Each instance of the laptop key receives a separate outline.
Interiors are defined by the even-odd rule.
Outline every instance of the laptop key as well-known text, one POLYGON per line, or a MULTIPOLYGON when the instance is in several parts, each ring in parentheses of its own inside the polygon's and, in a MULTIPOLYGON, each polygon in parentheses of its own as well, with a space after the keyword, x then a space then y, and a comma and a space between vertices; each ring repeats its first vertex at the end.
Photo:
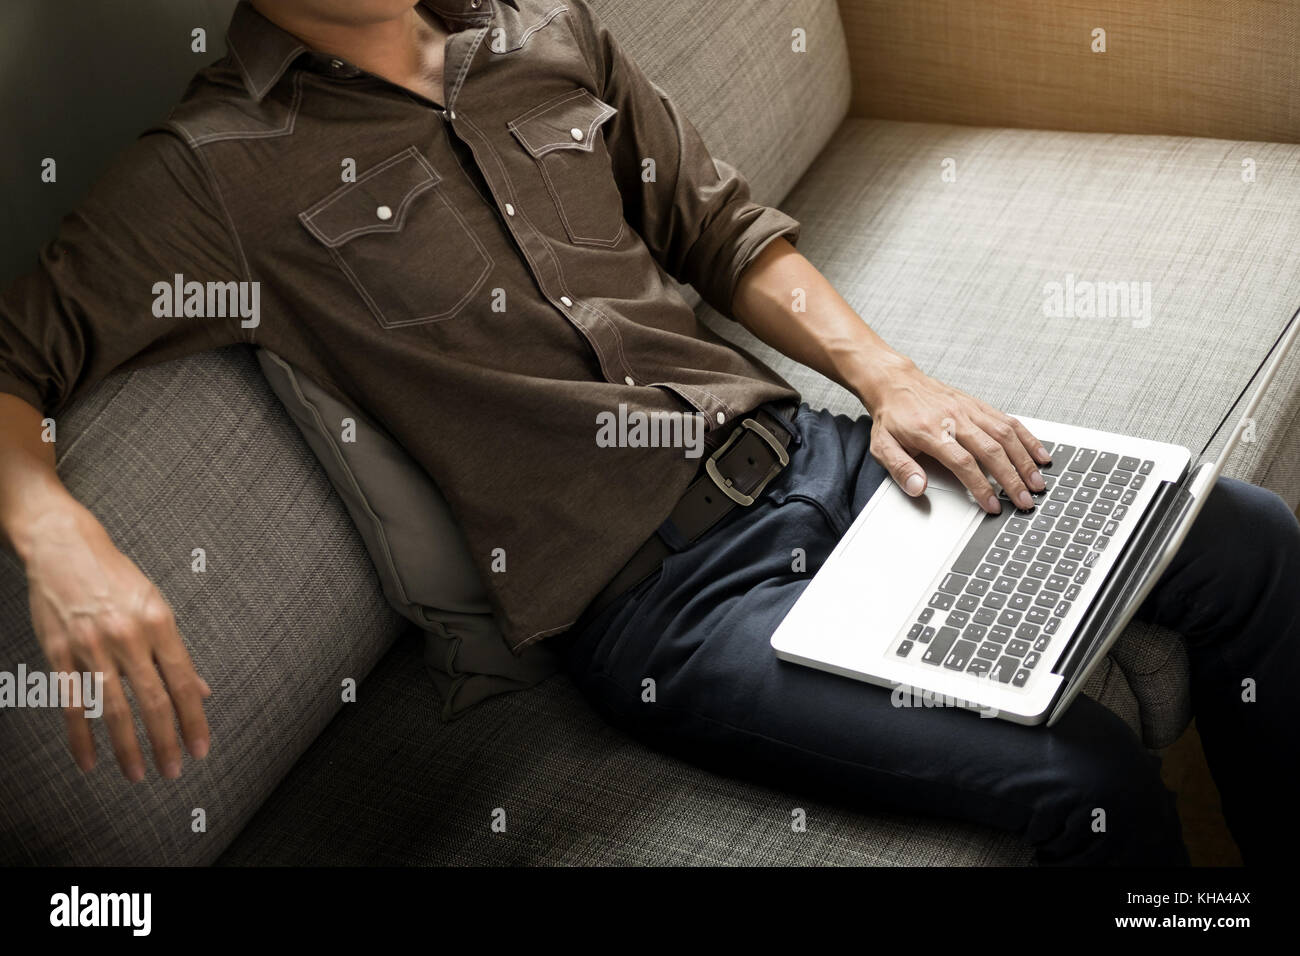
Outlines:
POLYGON ((1065 470, 1073 458, 1076 450, 1074 446, 1062 444, 1051 450, 1051 461, 1049 465, 1040 467, 1040 471, 1044 473, 1059 473, 1065 470))
POLYGON ((987 627, 977 623, 973 623, 966 626, 962 633, 962 639, 969 640, 978 643, 983 640, 988 631, 987 627))
MULTIPOLYGON (((1026 562, 1019 560, 1009 562, 1004 568, 1005 576, 1015 578, 1019 578, 1023 576, 1027 568, 1026 562)), ((1024 560, 1029 560, 1029 557, 1024 560)))
POLYGON ((1096 494, 1095 490, 1081 487, 1074 492, 1074 500, 1086 503, 1092 503, 1096 498, 1096 494))
POLYGON ((1118 500, 1124 492, 1119 485, 1108 484, 1099 491, 1103 500, 1118 500))
POLYGON ((1029 609, 1025 615, 1025 619, 1030 622, 1036 624, 1044 624, 1048 619, 1048 613, 1045 608, 1034 606, 1029 609))
POLYGON ((1033 646, 1035 652, 1043 652, 1049 645, 1051 639, 1049 635, 1045 634, 1037 638, 1033 646))
POLYGON ((936 592, 928 602, 929 606, 942 610, 947 610, 952 607, 954 600, 953 596, 942 592, 936 592))
POLYGON ((1065 549, 1064 553, 1067 559, 1076 561, 1081 560, 1085 560, 1088 553, 1087 549, 1073 543, 1065 549))
POLYGON ((983 602, 984 607, 996 610, 1000 610, 1005 606, 1006 600, 1006 594, 996 591, 992 591, 985 595, 983 602))
POLYGON ((989 584, 987 579, 971 579, 968 583, 965 590, 967 594, 978 596, 982 596, 988 590, 989 584))
POLYGON ((1068 576, 1073 575, 1078 568, 1078 562, 1071 560, 1065 559, 1058 562, 1056 568, 1056 573, 1063 576, 1068 576))
POLYGON ((1037 556, 1037 560, 1042 563, 1050 564, 1054 564, 1061 558, 1061 552, 1059 548, 1055 548, 1048 546, 1040 549, 1037 556))
POLYGON ((1021 621, 1021 612, 1009 608, 1001 612, 998 619, 998 623, 1002 626, 1010 628, 1016 626, 1021 621))
POLYGON ((1018 639, 1013 639, 1006 644, 1005 653, 1011 656, 1018 657, 1023 657, 1029 650, 1031 645, 1026 641, 1018 639))
POLYGON ((1152 471, 1154 464, 1153 460, 1144 460, 1139 468, 1140 475, 1148 475, 1152 471))
POLYGON ((1022 668, 1017 670, 1012 680, 1012 685, 1018 688, 1025 686, 1032 672, 1027 669, 1022 668))
POLYGON ((978 677, 982 677, 991 669, 992 661, 988 659, 977 656, 972 658, 966 669, 966 672, 978 677))
POLYGON ((1088 506, 1084 503, 1072 501, 1065 507, 1065 515, 1076 519, 1084 517, 1088 511, 1088 506))
POLYGON ((1128 456, 1124 456, 1119 460, 1118 467, 1123 470, 1128 472, 1132 472, 1138 469, 1140 462, 1136 457, 1128 456))
POLYGON ((1096 514, 1103 516, 1110 515, 1113 510, 1117 510, 1113 501, 1102 499, 1092 504, 1091 511, 1096 514))
POLYGON ((975 623, 986 626, 991 625, 996 621, 996 611, 989 607, 982 607, 974 612, 972 619, 975 623))
POLYGON ((1016 582, 1013 578, 1005 576, 1000 576, 994 583, 993 588, 995 592, 1009 593, 1015 590, 1016 582))
POLYGON ((1102 535, 1097 538, 1093 543, 1093 548, 1097 551, 1105 551, 1110 539, 1108 536, 1102 535))
POLYGON ((957 670, 964 670, 977 647, 976 643, 965 640, 961 640, 956 642, 944 661, 943 665, 946 669, 957 670))
POLYGON ((1091 466, 1097 454, 1096 449, 1080 448, 1076 453, 1074 458, 1070 463, 1068 467, 1068 471, 1079 472, 1087 472, 1091 466))
POLYGON ((1044 591, 1035 597, 1035 605, 1050 608, 1054 606, 1061 597, 1056 593, 1051 591, 1044 591))
POLYGON ((1051 565, 1043 562, 1035 562, 1029 566, 1028 573, 1031 578, 1044 579, 1051 573, 1051 565))
POLYGON ((1067 502, 1071 500, 1074 494, 1072 489, 1062 483, 1052 490, 1050 494, 1050 500, 1062 502, 1067 502))
POLYGON ((975 610, 979 605, 979 600, 977 596, 970 594, 963 594, 956 600, 956 610, 969 612, 975 610))
POLYGON ((914 647, 913 641, 909 640, 904 640, 899 646, 896 653, 901 657, 906 657, 914 647))
POLYGON ((1127 513, 1127 506, 1122 505, 1114 507, 1112 517, 1118 521, 1123 520, 1127 513))
POLYGON ((1092 471, 1107 474, 1115 468, 1118 457, 1115 453, 1103 452, 1098 455, 1092 466, 1092 471))
POLYGON ((1069 579, 1061 575, 1051 575, 1047 580, 1045 586, 1048 590, 1059 592, 1064 591, 1069 585, 1069 579))
POLYGON ((1133 477, 1131 473, 1127 471, 1117 470, 1109 476, 1109 482, 1115 484, 1123 486, 1127 486, 1133 477))
POLYGON ((1048 537, 1047 542, 1049 546, 1057 549, 1064 548, 1069 542, 1069 535, 1063 532, 1054 532, 1048 537))
POLYGON ((975 571, 1005 522, 1005 514, 986 515, 952 564, 952 572, 967 575, 975 571))
POLYGON ((1065 591, 1062 596, 1063 600, 1071 601, 1076 600, 1080 592, 1080 588, 1079 585, 1070 585, 1065 591))
POLYGON ((918 620, 922 623, 928 623, 933 616, 934 609, 930 607, 927 607, 922 610, 918 616, 918 620))
POLYGON ((1145 482, 1145 476, 1142 475, 1138 475, 1133 477, 1133 478, 1129 484, 1129 487, 1134 490, 1140 490, 1143 486, 1145 482))
POLYGON ((1027 641, 1034 641, 1039 633, 1039 628, 1035 625, 1027 623, 1023 623, 1017 629, 1015 633, 1015 637, 1020 640, 1027 641))
POLYGON ((939 590, 954 595, 960 594, 967 583, 968 578, 960 574, 948 573, 939 586, 939 590))
POLYGON ((937 665, 941 663, 959 636, 959 632, 955 627, 940 627, 921 659, 925 663, 937 665))
POLYGON ((1090 514, 1083 519, 1083 524, 1084 528, 1094 531, 1100 530, 1103 526, 1106 520, 1101 514, 1090 514))
POLYGON ((977 657, 985 658, 991 661, 996 660, 1001 654, 1001 649, 998 643, 987 641, 981 645, 977 651, 977 657))
POLYGON ((979 565, 975 572, 976 577, 983 580, 990 581, 995 579, 999 573, 998 566, 986 563, 979 565))
POLYGON ((1032 669, 1038 663, 1042 656, 1036 652, 1031 652, 1026 655, 1022 662, 1023 666, 1027 669, 1032 669))
POLYGON ((1031 606, 1032 600, 1030 596, 1022 593, 1017 592, 1009 596, 1008 603, 1008 607, 1009 611, 1004 611, 1003 616, 1012 611, 1023 611, 1031 606))
POLYGON ((908 639, 917 639, 923 630, 923 625, 920 623, 916 623, 912 625, 907 634, 908 639))
POLYGON ((1093 472, 1086 475, 1083 479, 1082 483, 1083 487, 1097 489, 1102 487, 1106 481, 1106 475, 1099 473, 1093 472))
POLYGON ((1136 498, 1136 490, 1130 487, 1130 490, 1126 491, 1119 499, 1121 504, 1125 506, 1132 505, 1136 498))
POLYGON ((1074 576, 1074 583, 1080 585, 1086 583, 1090 574, 1090 569, 1086 568, 1082 568, 1074 576))
POLYGON ((1004 684, 1010 683, 1017 669, 1019 669, 1019 661, 1013 657, 1003 656, 996 663, 990 672, 990 677, 1004 684))
POLYGON ((1068 535, 1077 529, 1079 524, 1078 519, 1071 517, 1062 517, 1057 524, 1057 530, 1068 535))
POLYGON ((1018 546, 1020 542, 1017 536, 1009 533, 1003 532, 995 539, 997 547, 1003 549, 1012 549, 1018 546))
POLYGON ((1030 596, 1037 594, 1041 587, 1041 580, 1030 577, 1022 580, 1018 586, 1017 591, 1030 596))
POLYGON ((1012 633, 1009 627, 1003 626, 995 626, 990 629, 988 636, 988 640, 1000 644, 1005 644, 1011 637, 1012 633))
POLYGON ((963 627, 969 622, 969 615, 966 611, 954 610, 948 613, 945 623, 949 626, 958 628, 963 627))
POLYGON ((1059 481, 1059 485, 1066 488, 1075 488, 1080 484, 1081 480, 1080 476, 1076 473, 1068 472, 1061 475, 1059 481))
POLYGON ((1059 628, 1060 622, 1060 618, 1052 618, 1043 624, 1043 630, 1046 635, 1054 635, 1059 628))
POLYGON ((1046 516, 1040 514, 1033 522, 1031 526, 1034 530, 1041 531, 1050 531, 1054 527, 1055 521, 1053 518, 1046 516))

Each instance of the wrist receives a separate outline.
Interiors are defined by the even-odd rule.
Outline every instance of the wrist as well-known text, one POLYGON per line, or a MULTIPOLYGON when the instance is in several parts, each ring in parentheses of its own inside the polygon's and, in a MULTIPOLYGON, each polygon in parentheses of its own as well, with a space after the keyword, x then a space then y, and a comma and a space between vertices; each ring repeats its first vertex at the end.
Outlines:
POLYGON ((886 350, 873 355, 861 363, 857 372, 850 380, 850 386, 870 415, 874 415, 888 393, 910 377, 919 374, 919 370, 909 357, 892 350, 886 350))
POLYGON ((87 512, 60 483, 55 486, 25 489, 20 503, 6 510, 0 519, 5 535, 14 553, 24 565, 28 564, 42 539, 58 536, 62 537, 80 527, 87 512))

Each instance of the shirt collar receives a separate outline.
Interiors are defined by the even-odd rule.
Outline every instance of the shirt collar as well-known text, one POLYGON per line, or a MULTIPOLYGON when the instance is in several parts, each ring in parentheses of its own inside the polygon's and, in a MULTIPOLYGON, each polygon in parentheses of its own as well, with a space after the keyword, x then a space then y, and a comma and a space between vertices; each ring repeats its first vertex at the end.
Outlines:
MULTIPOLYGON (((238 65, 248 94, 259 103, 299 56, 309 49, 301 40, 269 21, 254 9, 247 0, 240 0, 227 31, 227 47, 238 65)), ((418 0, 422 4, 447 20, 463 22, 466 26, 490 23, 496 2, 502 2, 518 10, 517 0, 418 0)))

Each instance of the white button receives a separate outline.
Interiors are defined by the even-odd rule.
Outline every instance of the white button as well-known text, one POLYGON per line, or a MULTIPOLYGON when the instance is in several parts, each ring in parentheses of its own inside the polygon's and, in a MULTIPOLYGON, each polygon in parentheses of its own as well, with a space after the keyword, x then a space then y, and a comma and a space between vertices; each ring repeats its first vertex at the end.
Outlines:
POLYGON ((508 202, 505 206, 505 210, 508 216, 514 216, 515 212, 513 205, 508 202))
POLYGON ((470 6, 474 9, 478 9, 481 5, 481 0, 471 0, 470 6))
POLYGON ((625 376, 625 383, 629 386, 634 386, 636 381, 630 376, 625 376))
POLYGON ((717 412, 716 419, 719 424, 724 424, 726 420, 725 414, 721 412, 717 412))
POLYGON ((454 110, 448 110, 448 119, 454 120, 456 117, 454 110))
POLYGON ((579 128, 574 127, 570 131, 572 138, 577 141, 581 141, 584 135, 583 131, 579 128))
POLYGON ((386 221, 392 218, 393 213, 390 207, 386 205, 381 205, 376 209, 376 214, 380 220, 386 221))
POLYGON ((565 296, 560 296, 560 302, 567 307, 573 305, 572 301, 569 297, 565 296))

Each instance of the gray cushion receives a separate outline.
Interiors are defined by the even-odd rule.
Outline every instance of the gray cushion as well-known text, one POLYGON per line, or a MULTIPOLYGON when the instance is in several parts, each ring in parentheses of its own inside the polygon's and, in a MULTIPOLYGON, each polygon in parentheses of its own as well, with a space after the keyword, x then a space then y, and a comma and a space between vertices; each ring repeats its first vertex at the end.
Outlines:
POLYGON ((443 717, 450 719, 489 695, 529 687, 555 670, 554 654, 543 644, 533 645, 517 656, 511 652, 492 616, 486 591, 473 565, 465 539, 435 483, 383 429, 358 410, 344 404, 282 358, 263 348, 256 355, 266 378, 319 460, 361 534, 390 604, 427 633, 425 659, 443 703, 443 717), (354 441, 342 440, 344 421, 353 421, 354 441))

